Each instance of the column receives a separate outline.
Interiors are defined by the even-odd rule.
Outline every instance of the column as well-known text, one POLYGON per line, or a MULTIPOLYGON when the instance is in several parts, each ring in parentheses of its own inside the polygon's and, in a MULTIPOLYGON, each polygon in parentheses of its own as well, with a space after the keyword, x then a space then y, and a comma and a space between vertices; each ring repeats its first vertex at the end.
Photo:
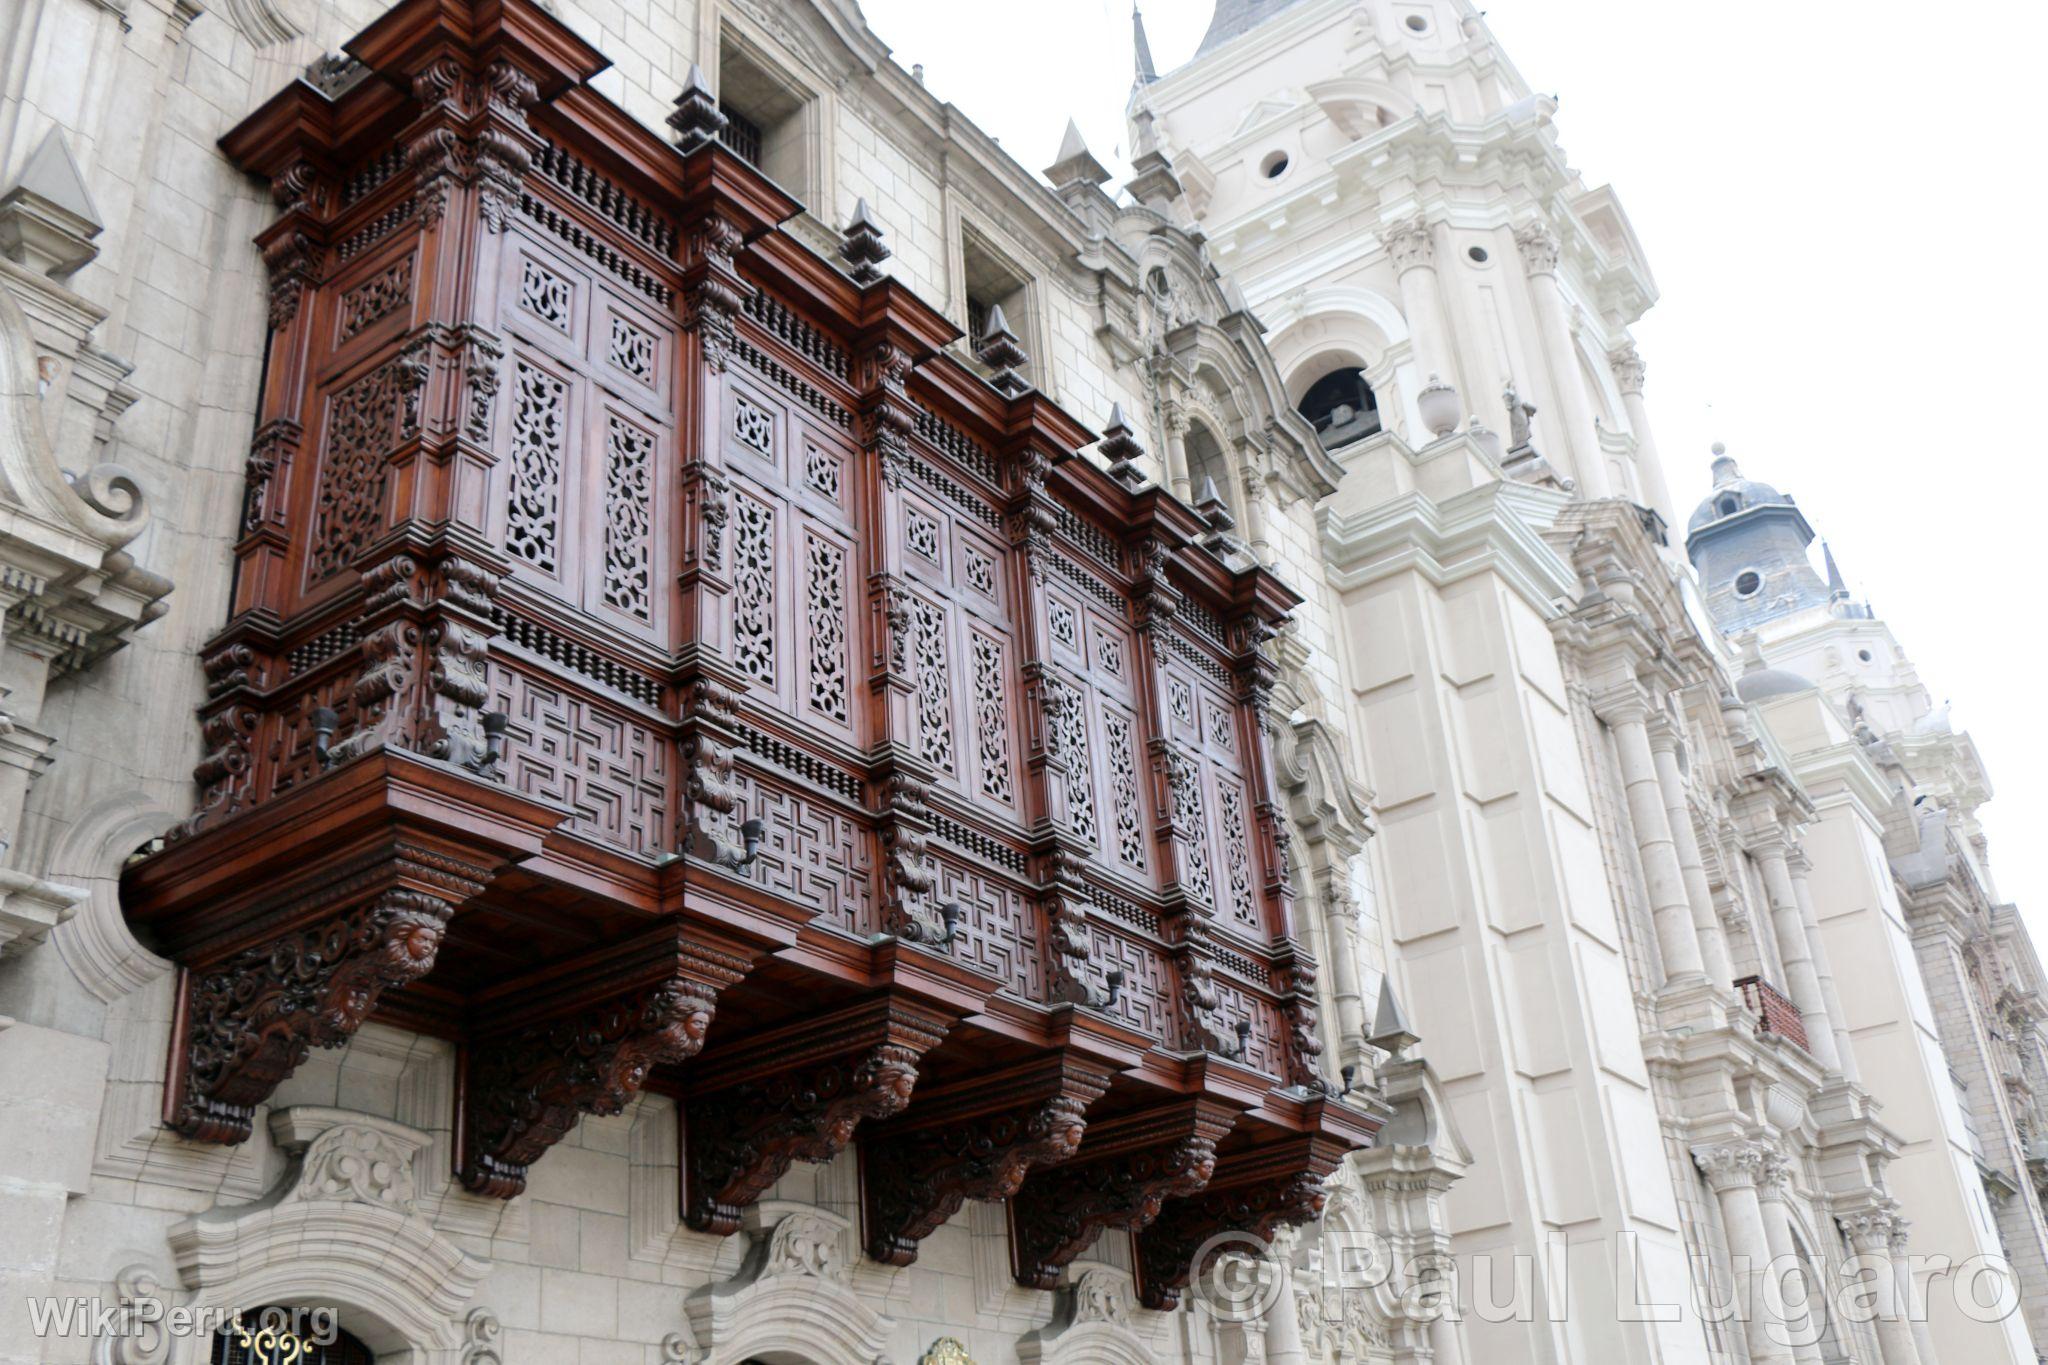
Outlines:
POLYGON ((1675 549, 1683 532, 1651 432, 1643 397, 1646 365, 1631 340, 1609 353, 1608 360, 1621 392, 1631 432, 1636 442, 1636 458, 1647 499, 1670 529, 1672 544, 1675 549))
MULTIPOLYGON (((1420 214, 1382 228, 1382 236, 1396 269, 1403 311, 1408 323, 1415 366, 1425 383, 1431 374, 1441 376, 1467 393, 1472 390, 1460 384, 1435 264, 1435 246, 1430 226, 1420 214)), ((1414 445, 1422 445, 1428 436, 1411 433, 1414 445)))
POLYGON ((1238 470, 1245 512, 1245 535, 1249 549, 1261 566, 1272 567, 1276 556, 1268 534, 1268 504, 1270 497, 1268 480, 1262 467, 1261 451, 1248 445, 1240 449, 1238 470))
POLYGON ((1773 1340, 1768 1328, 1760 1281, 1771 1255, 1756 1185, 1763 1166, 1764 1151, 1754 1143, 1738 1142, 1694 1149, 1695 1160, 1715 1195, 1720 1208, 1739 1303, 1746 1297, 1748 1310, 1744 1324, 1752 1365, 1791 1365, 1794 1360, 1789 1348, 1773 1340))
POLYGON ((1884 1208, 1871 1208, 1838 1219, 1854 1255, 1877 1262, 1866 1282, 1874 1315, 1873 1326, 1884 1365, 1921 1365, 1920 1353, 1906 1318, 1906 1305, 1901 1303, 1891 1255, 1893 1214, 1884 1208))
POLYGON ((1369 1073, 1363 1042, 1368 1030, 1359 972, 1356 936, 1358 910, 1345 883, 1347 872, 1343 861, 1333 861, 1325 870, 1320 904, 1326 962, 1329 966, 1338 1037, 1337 1059, 1340 1066, 1349 1063, 1361 1068, 1357 1075, 1362 1082, 1369 1073))
POLYGON ((1812 1301, 1818 1279, 1801 1259, 1793 1233, 1789 1205, 1789 1161, 1781 1154, 1768 1151, 1763 1158, 1757 1188, 1766 1236, 1774 1265, 1771 1277, 1780 1284, 1784 1312, 1781 1319, 1795 1359, 1803 1365, 1820 1365, 1822 1357, 1811 1320, 1812 1301))
POLYGON ((1660 718, 1648 731, 1669 828, 1680 867, 1705 973, 1714 986, 1731 991, 1734 971, 1725 936, 1715 905, 1689 809, 1678 758, 1679 734, 1670 721, 1660 718))
POLYGON ((1162 405, 1162 422, 1165 438, 1164 442, 1168 484, 1175 496, 1185 503, 1192 504, 1192 492, 1185 448, 1185 438, 1190 425, 1190 418, 1184 406, 1176 401, 1169 400, 1162 405))
POLYGON ((1609 725, 1614 738, 1667 983, 1704 976, 1701 950, 1647 730, 1649 703, 1637 684, 1609 690, 1593 700, 1596 714, 1609 725))
POLYGON ((1515 236, 1528 275, 1540 331, 1560 409, 1560 420, 1550 436, 1568 455, 1583 497, 1598 500, 1613 496, 1612 484, 1596 438, 1592 405, 1583 383, 1568 307, 1557 278, 1559 244, 1555 236, 1541 223, 1531 223, 1517 230, 1515 236))
POLYGON ((1938 1359, 1925 1315, 1914 1311, 1914 1288, 1909 1248, 1910 1222, 1894 1211, 1890 1221, 1890 1253, 1894 1287, 1900 1312, 1910 1327, 1910 1334, 1923 1365, 1933 1365, 1938 1359))
POLYGON ((1800 1013, 1807 1031, 1810 1053, 1828 1070, 1839 1070, 1840 1060, 1834 1045, 1833 1029, 1825 1007, 1788 866, 1788 849, 1782 834, 1774 830, 1752 847, 1762 872, 1775 935, 1785 973, 1784 989, 1800 1013))
POLYGON ((1802 849, 1794 849, 1787 859, 1797 905, 1819 986, 1822 1000, 1834 1037, 1840 1072, 1851 1083, 1860 1084, 1860 1076, 1824 941, 1819 929, 1808 877, 1812 865, 1802 849))

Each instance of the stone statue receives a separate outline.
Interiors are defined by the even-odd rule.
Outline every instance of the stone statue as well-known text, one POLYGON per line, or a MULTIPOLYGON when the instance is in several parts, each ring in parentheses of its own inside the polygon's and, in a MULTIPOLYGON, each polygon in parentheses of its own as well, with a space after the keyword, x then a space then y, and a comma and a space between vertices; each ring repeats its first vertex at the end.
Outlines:
POLYGON ((1515 450, 1527 447, 1531 444, 1531 419, 1538 411, 1537 407, 1523 399, 1519 394, 1512 380, 1507 383, 1503 396, 1509 417, 1510 431, 1509 449, 1515 450))

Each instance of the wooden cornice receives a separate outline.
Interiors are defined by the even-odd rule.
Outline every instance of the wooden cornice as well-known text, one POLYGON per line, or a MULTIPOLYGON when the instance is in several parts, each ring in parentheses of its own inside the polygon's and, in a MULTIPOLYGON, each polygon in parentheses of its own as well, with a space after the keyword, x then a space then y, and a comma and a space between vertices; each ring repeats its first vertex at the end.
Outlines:
POLYGON ((511 61, 536 82, 543 101, 586 81, 611 65, 611 61, 532 0, 410 0, 394 7, 342 45, 345 52, 381 74, 406 79, 438 56, 451 53, 479 67, 494 60, 511 61))

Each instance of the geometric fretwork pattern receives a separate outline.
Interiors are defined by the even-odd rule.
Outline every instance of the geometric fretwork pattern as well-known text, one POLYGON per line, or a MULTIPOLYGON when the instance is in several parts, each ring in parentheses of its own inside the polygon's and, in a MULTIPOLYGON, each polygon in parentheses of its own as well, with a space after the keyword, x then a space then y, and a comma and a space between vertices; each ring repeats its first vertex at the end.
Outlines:
POLYGON ((1121 969, 1126 977, 1116 1003, 1108 1007, 1108 1012, 1150 1037, 1164 1040, 1167 1047, 1177 1046, 1178 1035, 1169 966, 1159 953, 1145 948, 1091 920, 1087 930, 1090 943, 1090 959, 1104 971, 1121 969))
POLYGON ((734 783, 739 792, 741 817, 760 817, 765 828, 758 858, 748 874, 761 885, 818 910, 818 921, 863 936, 877 931, 880 923, 873 921, 870 874, 873 866, 868 837, 854 821, 822 805, 765 782, 742 767, 734 773, 734 783))
POLYGON ((626 717, 610 714, 570 692, 491 661, 493 706, 510 715, 507 783, 519 792, 564 804, 574 812, 572 827, 579 833, 637 853, 667 851, 670 824, 668 750, 654 731, 626 717))
POLYGON ((1002 981, 1006 987, 1027 1000, 1043 1000, 1042 962, 1038 943, 1037 916, 1021 895, 1006 884, 977 870, 939 861, 939 902, 956 901, 965 908, 958 940, 951 947, 952 956, 1002 981))

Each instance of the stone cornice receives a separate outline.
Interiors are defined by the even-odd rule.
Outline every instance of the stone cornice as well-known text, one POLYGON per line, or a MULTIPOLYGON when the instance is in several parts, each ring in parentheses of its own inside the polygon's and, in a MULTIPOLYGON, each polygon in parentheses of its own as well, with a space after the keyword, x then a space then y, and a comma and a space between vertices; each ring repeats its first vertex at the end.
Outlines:
POLYGON ((1875 830, 1881 830, 1885 813, 1896 799, 1896 791, 1860 745, 1850 740, 1791 756, 1792 771, 1818 811, 1846 805, 1875 830))
POLYGON ((1330 582, 1341 590, 1354 588, 1397 573, 1414 571, 1441 587, 1487 571, 1498 574, 1547 621, 1567 612, 1578 588, 1577 578, 1539 533, 1568 500, 1566 495, 1502 480, 1472 488, 1439 501, 1414 491, 1354 514, 1326 508, 1320 515, 1330 582))

